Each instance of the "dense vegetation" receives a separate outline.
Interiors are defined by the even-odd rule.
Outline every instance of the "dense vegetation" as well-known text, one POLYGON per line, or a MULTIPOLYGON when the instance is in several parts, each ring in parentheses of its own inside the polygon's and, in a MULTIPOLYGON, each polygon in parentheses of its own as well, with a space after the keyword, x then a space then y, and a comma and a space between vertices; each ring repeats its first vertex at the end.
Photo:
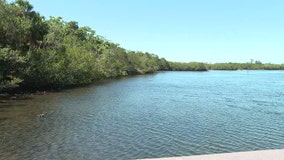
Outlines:
POLYGON ((0 92, 14 88, 19 86, 27 88, 40 88, 47 87, 55 88, 70 85, 86 84, 98 79, 113 77, 123 76, 131 74, 141 74, 154 72, 158 70, 169 70, 169 64, 164 58, 160 58, 156 55, 148 53, 129 51, 112 42, 106 40, 102 37, 95 34, 95 31, 88 27, 79 27, 76 21, 67 22, 63 21, 61 17, 56 18, 52 17, 47 21, 38 13, 34 11, 32 6, 29 2, 22 0, 18 0, 13 3, 8 3, 4 0, 0 0, 0 20, 0 92))
POLYGON ((170 67, 169 66, 169 70, 176 71, 198 71, 217 70, 284 70, 284 64, 270 64, 272 63, 263 64, 259 61, 254 61, 256 62, 242 63, 231 63, 233 62, 227 63, 217 63, 211 64, 196 62, 183 63, 179 62, 168 62, 170 67))
POLYGON ((227 63, 209 64, 194 62, 189 63, 169 62, 163 58, 159 58, 157 55, 138 51, 129 51, 112 42, 111 42, 96 34, 95 31, 88 27, 80 27, 77 22, 73 21, 67 22, 60 18, 51 17, 47 20, 38 13, 33 10, 33 6, 27 1, 23 0, 17 0, 12 3, 8 3, 4 0, 0 0, 0 93, 9 91, 19 87, 31 89, 50 88, 57 88, 65 86, 74 85, 87 84, 99 79, 137 74, 152 73, 159 70, 188 71, 205 71, 209 69, 218 70, 257 69, 284 69, 284 65, 265 64, 257 63, 253 64, 249 63, 239 64, 241 63, 227 63))
POLYGON ((206 64, 208 70, 284 70, 284 64, 273 64, 267 63, 269 64, 263 64, 259 61, 254 61, 256 62, 244 63, 220 63, 210 64, 206 64))
POLYGON ((176 71, 207 71, 207 68, 205 63, 195 62, 184 63, 180 62, 169 62, 170 68, 171 70, 176 71))

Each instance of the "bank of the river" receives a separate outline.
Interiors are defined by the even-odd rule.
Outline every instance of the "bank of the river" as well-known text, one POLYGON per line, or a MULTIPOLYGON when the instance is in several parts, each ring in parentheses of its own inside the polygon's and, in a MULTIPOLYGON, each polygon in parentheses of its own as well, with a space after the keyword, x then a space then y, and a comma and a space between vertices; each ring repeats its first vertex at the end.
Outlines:
MULTIPOLYGON (((118 75, 113 77, 109 77, 101 78, 85 84, 78 84, 55 86, 40 87, 36 86, 22 86, 20 85, 19 87, 11 88, 7 90, 0 90, 0 104, 2 101, 2 104, 6 100, 19 100, 28 99, 32 97, 34 95, 40 95, 44 94, 49 91, 61 91, 65 89, 70 89, 78 87, 87 86, 104 80, 111 79, 117 79, 127 77, 139 76, 140 75, 155 74, 164 71, 162 70, 142 73, 144 72, 129 72, 129 74, 125 75, 118 75)), ((224 68, 217 68, 211 66, 218 66, 221 64, 214 64, 198 63, 196 62, 192 63, 188 63, 170 62, 168 70, 163 70, 166 71, 181 71, 196 72, 219 71, 247 71, 245 72, 254 71, 279 71, 284 70, 284 67, 280 67, 283 65, 276 65, 270 64, 275 67, 271 69, 265 68, 265 65, 261 65, 262 67, 257 68, 256 66, 252 69, 248 69, 244 66, 249 63, 244 63, 243 65, 240 63, 233 63, 234 64, 238 66, 243 66, 238 68, 227 65, 232 63, 224 63, 220 65, 224 68), (180 64, 181 66, 178 65, 180 64)))
POLYGON ((130 73, 127 75, 123 75, 112 77, 107 77, 95 80, 89 83, 83 84, 78 84, 66 85, 58 86, 38 87, 37 86, 29 87, 21 86, 21 85, 17 87, 8 89, 9 90, 3 90, 5 91, 0 90, 0 103, 5 103, 7 99, 8 100, 20 100, 29 99, 33 97, 35 95, 43 95, 47 93, 48 92, 59 92, 67 89, 71 89, 83 87, 87 87, 91 85, 96 83, 100 83, 101 81, 112 80, 116 80, 121 78, 132 77, 142 75, 155 74, 159 72, 150 72, 146 73, 132 72, 134 73, 130 73))
POLYGON ((8 101, 6 100, 21 100, 30 99, 35 95, 43 95, 47 92, 45 91, 44 91, 28 92, 30 91, 24 93, 22 92, 16 92, 4 93, 0 94, 0 103, 4 103, 8 101))

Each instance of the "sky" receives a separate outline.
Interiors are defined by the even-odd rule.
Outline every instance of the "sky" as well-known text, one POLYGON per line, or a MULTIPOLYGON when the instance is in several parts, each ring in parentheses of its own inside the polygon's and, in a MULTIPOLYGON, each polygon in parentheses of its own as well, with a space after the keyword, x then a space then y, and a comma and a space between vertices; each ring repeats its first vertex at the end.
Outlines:
POLYGON ((148 52, 153 53, 170 61, 187 62, 195 61, 208 63, 229 62, 250 62, 251 59, 260 61, 264 63, 284 63, 284 0, 55 0, 28 0, 40 14, 48 19, 51 16, 57 17, 60 16, 66 21, 77 21, 80 26, 88 26, 95 30, 98 35, 102 36, 128 50, 148 52))

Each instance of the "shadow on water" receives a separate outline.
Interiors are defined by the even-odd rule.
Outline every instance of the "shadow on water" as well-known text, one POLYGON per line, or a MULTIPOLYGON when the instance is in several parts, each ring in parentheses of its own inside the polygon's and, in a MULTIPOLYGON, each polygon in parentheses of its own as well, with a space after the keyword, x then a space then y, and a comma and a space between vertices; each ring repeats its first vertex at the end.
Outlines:
POLYGON ((15 103, 17 104, 14 103, 6 102, 5 103, 1 103, 0 108, 5 108, 18 107, 24 107, 27 105, 25 103, 19 104, 15 103))
POLYGON ((0 117, 0 124, 1 122, 1 121, 5 121, 9 119, 6 117, 0 117))

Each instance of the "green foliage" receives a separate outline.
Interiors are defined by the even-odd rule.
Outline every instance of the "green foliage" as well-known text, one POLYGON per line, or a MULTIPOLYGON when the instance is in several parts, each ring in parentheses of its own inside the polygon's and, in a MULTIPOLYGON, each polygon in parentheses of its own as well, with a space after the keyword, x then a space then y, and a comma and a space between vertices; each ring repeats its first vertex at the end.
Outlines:
POLYGON ((0 90, 1 90, 18 87, 18 84, 23 81, 18 77, 19 73, 20 75, 21 69, 25 63, 26 62, 24 57, 21 56, 19 51, 13 50, 10 48, 0 48, 0 90))
POLYGON ((249 68, 250 66, 250 64, 246 64, 234 63, 218 63, 210 65, 210 69, 213 70, 237 70, 243 68, 241 69, 249 68))
POLYGON ((28 1, 22 0, 17 0, 9 5, 5 0, 0 0, 0 5, 1 9, 0 16, 0 63, 0 92, 7 88, 13 88, 19 86, 38 89, 43 87, 54 88, 62 87, 68 85, 88 84, 97 79, 124 76, 131 74, 142 74, 154 72, 158 70, 169 70, 169 63, 164 59, 152 54, 140 52, 127 51, 123 48, 119 47, 119 45, 106 40, 102 36, 95 35, 95 31, 88 27, 80 27, 77 22, 73 21, 67 22, 63 21, 61 17, 51 17, 47 21, 38 13, 33 11, 33 7, 28 1))
POLYGON ((283 70, 283 64, 264 64, 259 61, 255 61, 255 63, 223 63, 207 64, 207 68, 213 70, 283 70))
POLYGON ((162 70, 166 71, 171 69, 169 62, 164 58, 162 58, 158 60, 158 63, 160 67, 160 70, 162 70))
POLYGON ((102 73, 103 77, 116 77, 123 76, 127 75, 128 65, 129 65, 127 57, 127 54, 125 50, 117 45, 111 43, 107 50, 106 48, 103 53, 99 58, 98 61, 100 72, 102 73))
POLYGON ((207 71, 206 65, 204 63, 194 62, 185 63, 177 62, 170 62, 170 66, 171 70, 176 71, 207 71))
POLYGON ((64 53, 58 54, 55 50, 43 49, 33 49, 28 52, 26 57, 28 61, 26 66, 25 71, 23 74, 23 78, 24 80, 23 85, 28 87, 29 88, 34 88, 45 87, 56 86, 64 84, 67 80, 65 71, 67 63, 65 57, 64 53))
POLYGON ((1 36, 0 39, 0 47, 10 47, 13 49, 18 49, 26 51, 31 47, 38 46, 39 42, 43 40, 43 37, 47 32, 48 27, 43 17, 40 16, 38 12, 32 11, 33 6, 26 1, 22 0, 18 0, 15 2, 7 5, 5 1, 1 0, 0 4, 1 8, 0 17, 1 18, 0 27, 1 36))

